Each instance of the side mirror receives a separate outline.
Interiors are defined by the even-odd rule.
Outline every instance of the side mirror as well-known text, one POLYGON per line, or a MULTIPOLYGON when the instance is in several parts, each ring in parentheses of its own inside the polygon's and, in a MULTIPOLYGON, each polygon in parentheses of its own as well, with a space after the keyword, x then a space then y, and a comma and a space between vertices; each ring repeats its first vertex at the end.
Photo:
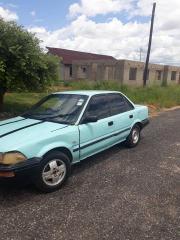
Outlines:
POLYGON ((96 116, 86 116, 83 120, 82 124, 83 122, 83 124, 87 123, 91 123, 96 122, 98 121, 98 117, 96 116))

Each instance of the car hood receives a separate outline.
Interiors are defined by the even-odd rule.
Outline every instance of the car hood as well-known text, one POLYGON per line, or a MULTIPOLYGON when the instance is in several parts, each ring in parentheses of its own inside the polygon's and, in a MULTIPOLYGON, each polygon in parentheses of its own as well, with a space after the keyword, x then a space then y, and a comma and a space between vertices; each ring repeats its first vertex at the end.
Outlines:
POLYGON ((16 117, 5 121, 1 121, 0 124, 0 152, 15 150, 21 145, 29 142, 36 141, 46 138, 49 134, 54 132, 57 130, 67 127, 67 125, 63 124, 37 120, 33 119, 20 117, 16 117))

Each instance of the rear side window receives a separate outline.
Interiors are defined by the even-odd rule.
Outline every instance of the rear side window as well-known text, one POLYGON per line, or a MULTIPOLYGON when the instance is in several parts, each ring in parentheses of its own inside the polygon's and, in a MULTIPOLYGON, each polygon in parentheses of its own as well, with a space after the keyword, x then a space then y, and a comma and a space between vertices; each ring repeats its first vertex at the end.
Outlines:
POLYGON ((86 111, 86 115, 95 116, 99 117, 98 118, 98 119, 102 119, 110 116, 110 112, 109 103, 107 98, 107 94, 105 95, 103 95, 93 96, 92 99, 91 99, 86 111))
POLYGON ((108 98, 110 105, 111 116, 114 115, 129 111, 135 108, 133 106, 123 95, 119 94, 110 94, 108 97, 108 98))

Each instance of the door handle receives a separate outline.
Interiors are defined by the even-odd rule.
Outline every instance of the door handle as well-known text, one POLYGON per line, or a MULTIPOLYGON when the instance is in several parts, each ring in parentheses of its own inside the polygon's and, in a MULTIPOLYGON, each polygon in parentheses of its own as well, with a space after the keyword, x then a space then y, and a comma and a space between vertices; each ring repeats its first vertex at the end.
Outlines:
POLYGON ((133 115, 129 115, 129 118, 133 118, 133 115))
POLYGON ((113 121, 109 122, 108 121, 108 126, 112 126, 113 125, 113 121))

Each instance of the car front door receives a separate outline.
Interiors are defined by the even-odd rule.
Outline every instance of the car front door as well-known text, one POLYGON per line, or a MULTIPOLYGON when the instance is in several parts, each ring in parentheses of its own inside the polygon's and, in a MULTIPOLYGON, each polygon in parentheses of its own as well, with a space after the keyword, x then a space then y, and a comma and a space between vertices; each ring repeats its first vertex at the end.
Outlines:
POLYGON ((111 137, 114 131, 113 116, 110 116, 110 108, 109 103, 107 98, 107 94, 99 94, 92 97, 86 109, 79 126, 80 136, 80 158, 81 160, 102 150, 108 147, 109 146, 113 145, 113 138, 111 137), (84 119, 88 118, 86 117, 88 116, 93 117, 97 117, 98 121, 94 122, 90 122, 84 123, 84 119))

